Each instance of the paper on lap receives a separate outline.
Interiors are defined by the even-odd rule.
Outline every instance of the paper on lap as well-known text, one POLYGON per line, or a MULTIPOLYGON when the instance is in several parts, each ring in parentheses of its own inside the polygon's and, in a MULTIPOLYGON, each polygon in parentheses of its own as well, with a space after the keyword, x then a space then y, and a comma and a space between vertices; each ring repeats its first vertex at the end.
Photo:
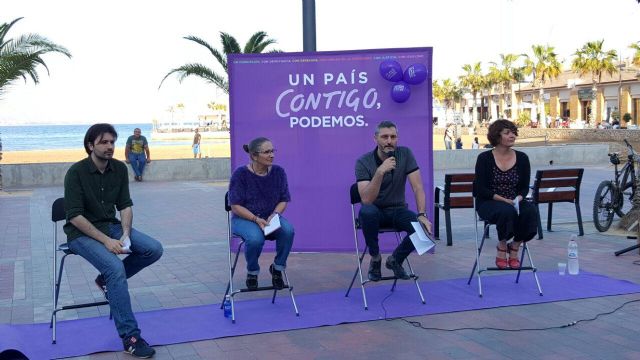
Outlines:
POLYGON ((420 222, 411 222, 415 232, 409 236, 418 254, 421 255, 433 248, 435 244, 427 233, 420 222))
POLYGON ((267 236, 281 227, 280 218, 279 214, 274 214, 269 223, 264 229, 264 235, 267 236))

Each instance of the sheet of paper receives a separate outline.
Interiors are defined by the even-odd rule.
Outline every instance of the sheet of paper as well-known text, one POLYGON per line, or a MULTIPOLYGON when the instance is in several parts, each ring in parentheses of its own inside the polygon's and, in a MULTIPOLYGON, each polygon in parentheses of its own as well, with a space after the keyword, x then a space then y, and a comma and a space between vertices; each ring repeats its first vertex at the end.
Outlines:
POLYGON ((520 201, 518 197, 517 197, 513 200, 514 204, 513 205, 518 215, 519 215, 519 203, 520 201))
POLYGON ((124 253, 131 253, 130 247, 131 245, 131 241, 129 237, 127 236, 122 239, 123 243, 123 245, 122 249, 124 253))
POLYGON ((265 236, 267 236, 281 227, 280 220, 280 216, 277 214, 275 214, 270 221, 270 222, 266 227, 265 225, 264 232, 265 236))
POLYGON ((414 233, 410 235, 410 239, 415 247, 418 254, 421 255, 435 247, 435 244, 419 222, 411 222, 412 225, 415 231, 414 233))

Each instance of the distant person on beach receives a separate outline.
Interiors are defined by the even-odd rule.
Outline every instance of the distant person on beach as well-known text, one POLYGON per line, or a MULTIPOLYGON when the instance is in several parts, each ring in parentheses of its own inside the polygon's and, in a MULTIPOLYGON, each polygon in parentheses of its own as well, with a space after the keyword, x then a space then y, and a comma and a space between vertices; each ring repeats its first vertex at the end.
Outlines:
POLYGON ((125 148, 125 162, 130 163, 135 175, 134 177, 136 181, 143 181, 142 177, 144 170, 146 164, 151 162, 148 144, 146 137, 141 135, 141 129, 137 127, 134 131, 134 135, 128 137, 125 148))
POLYGON ((406 280, 411 278, 401 265, 404 261, 415 248, 409 236, 415 232, 411 222, 419 222, 424 226, 428 233, 432 233, 432 225, 426 214, 427 205, 419 167, 413 154, 409 148, 398 145, 398 131, 396 125, 390 121, 382 121, 377 125, 374 136, 376 147, 363 155, 356 161, 355 170, 358 191, 362 201, 362 205, 359 212, 359 219, 371 259, 370 258, 368 277, 370 281, 378 281, 382 279, 381 270, 382 259, 378 242, 378 234, 381 227, 394 227, 398 232, 403 231, 407 234, 390 256, 386 258, 385 267, 393 271, 395 278, 406 280), (408 179, 415 197, 417 214, 408 208, 405 198, 405 187, 408 179))
POLYGON ((474 137, 474 140, 472 144, 472 149, 479 149, 479 144, 478 137, 474 137))
POLYGON ((132 310, 127 279, 158 260, 163 252, 163 247, 158 241, 132 227, 133 212, 132 207, 133 203, 130 197, 127 165, 113 158, 117 133, 112 125, 103 123, 91 126, 85 134, 84 145, 88 157, 72 165, 65 176, 64 185, 64 201, 67 222, 64 226, 69 248, 74 253, 84 258, 96 268, 100 273, 94 281, 108 300, 118 334, 122 339, 125 351, 135 357, 146 358, 153 356, 155 352, 142 337, 132 310), (117 255, 128 254, 122 261, 117 255), (121 221, 116 218, 116 208, 119 212, 121 221))
POLYGON ((454 136, 454 128, 452 128, 453 124, 449 123, 446 127, 445 131, 444 136, 445 149, 448 150, 452 149, 452 144, 454 136))
POLYGON ((242 147, 248 153, 250 162, 236 169, 230 179, 228 196, 233 214, 231 221, 233 232, 245 240, 245 254, 247 270, 246 285, 248 289, 253 290, 258 289, 258 277, 260 270, 259 259, 266 239, 276 241, 276 253, 275 258, 269 269, 272 279, 273 288, 281 289, 285 286, 282 272, 286 267, 287 259, 291 249, 294 237, 294 228, 282 215, 291 199, 288 187, 287 177, 283 168, 273 163, 276 150, 270 140, 260 136, 242 147), (265 236, 264 229, 276 215, 279 219, 280 228, 265 236))
POLYGON ((196 157, 201 158, 200 141, 201 143, 201 135, 198 128, 196 128, 195 131, 192 147, 193 148, 194 160, 196 157))

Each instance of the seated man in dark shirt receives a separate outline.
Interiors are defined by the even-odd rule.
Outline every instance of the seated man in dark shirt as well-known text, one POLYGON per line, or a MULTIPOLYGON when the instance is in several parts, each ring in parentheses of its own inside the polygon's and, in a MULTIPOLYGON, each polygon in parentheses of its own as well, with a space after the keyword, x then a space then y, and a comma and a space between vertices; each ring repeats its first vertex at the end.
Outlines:
POLYGON ((113 159, 114 145, 117 138, 117 133, 111 124, 95 124, 89 128, 85 136, 84 145, 88 157, 72 165, 66 174, 64 183, 65 197, 65 207, 67 222, 64 227, 70 249, 91 263, 100 273, 95 282, 107 297, 118 333, 123 340, 125 352, 140 358, 149 358, 156 352, 140 336, 140 330, 132 310, 127 279, 159 259, 163 251, 162 245, 156 240, 132 228, 132 202, 129 192, 127 167, 123 162, 113 159), (125 259, 120 261, 119 254, 131 253, 125 259), (116 218, 116 208, 120 213, 121 221, 116 218))
POLYGON ((371 281, 379 281, 381 277, 381 257, 378 244, 378 231, 380 227, 391 227, 397 230, 406 232, 406 236, 386 261, 385 266, 394 272, 394 276, 400 279, 410 279, 402 266, 403 261, 415 249, 409 237, 415 231, 410 223, 418 221, 431 233, 431 222, 427 219, 425 194, 418 165, 410 149, 406 147, 397 147, 398 133, 396 125, 389 121, 382 121, 377 127, 374 137, 376 148, 360 157, 356 162, 355 171, 359 193, 362 200, 362 204, 359 214, 360 221, 367 246, 371 257, 368 276, 371 281), (418 214, 408 209, 405 199, 405 186, 407 178, 414 193, 418 214))

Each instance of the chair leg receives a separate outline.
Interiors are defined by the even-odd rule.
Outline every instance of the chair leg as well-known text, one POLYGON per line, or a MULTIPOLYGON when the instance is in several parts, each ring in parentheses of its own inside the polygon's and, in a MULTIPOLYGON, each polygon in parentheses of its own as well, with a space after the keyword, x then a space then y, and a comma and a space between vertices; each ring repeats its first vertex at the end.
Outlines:
MULTIPOLYGON (((422 304, 426 303, 425 299, 418 282, 418 277, 414 272, 408 258, 406 258, 407 265, 409 269, 411 275, 413 279, 420 297, 422 304)), ((395 281, 394 284, 395 286, 395 281)))
POLYGON ((439 228, 439 217, 440 219, 439 213, 440 209, 436 204, 434 207, 434 221, 433 225, 434 237, 437 241, 438 240, 440 239, 439 234, 440 233, 439 228))
POLYGON ((548 212, 547 227, 547 231, 551 232, 552 220, 553 207, 553 203, 548 203, 548 212))
MULTIPOLYGON (((345 297, 348 297, 351 290, 359 273, 360 269, 356 269, 354 275, 347 291, 345 295, 345 297)), ((365 247, 365 249, 363 253, 359 256, 359 264, 361 264, 365 256, 367 247, 365 247)))
POLYGON ((584 234, 582 219, 581 214, 580 205, 578 200, 576 199, 575 203, 577 218, 579 230, 579 236, 583 236, 584 234))
POLYGON ((283 272, 285 282, 289 289, 290 298, 291 298, 295 313, 296 313, 296 316, 299 316, 299 312, 295 299, 293 292, 293 287, 288 279, 288 277, 285 270, 281 271, 283 272))
POLYGON ((447 246, 452 246, 452 238, 451 223, 451 219, 450 210, 446 208, 445 213, 446 230, 447 234, 447 246))
POLYGON ((537 218, 537 222, 538 236, 538 240, 544 239, 543 238, 543 232, 541 222, 541 217, 540 213, 539 204, 538 205, 536 202, 535 207, 537 218))
MULTIPOLYGON (((243 242, 241 241, 238 247, 233 264, 230 273, 232 278, 235 273, 235 271, 237 264, 239 256, 243 242)), ((231 284, 230 285, 231 278, 227 285, 225 293, 222 299, 220 309, 223 309, 224 305, 224 301, 226 297, 229 293, 231 284)))
POLYGON ((532 270, 537 286, 538 290, 540 296, 543 296, 543 292, 537 274, 537 269, 534 264, 528 247, 526 243, 524 243, 523 248, 523 257, 524 255, 525 250, 526 251, 532 270))
POLYGON ((482 297, 482 290, 481 275, 482 269, 480 261, 480 257, 483 246, 486 239, 486 235, 488 232, 490 224, 486 223, 483 227, 482 237, 480 242, 478 245, 478 237, 477 220, 476 222, 475 232, 476 238, 475 236, 476 248, 476 259, 468 280, 468 285, 469 285, 475 273, 478 277, 478 285, 479 297, 482 297))

